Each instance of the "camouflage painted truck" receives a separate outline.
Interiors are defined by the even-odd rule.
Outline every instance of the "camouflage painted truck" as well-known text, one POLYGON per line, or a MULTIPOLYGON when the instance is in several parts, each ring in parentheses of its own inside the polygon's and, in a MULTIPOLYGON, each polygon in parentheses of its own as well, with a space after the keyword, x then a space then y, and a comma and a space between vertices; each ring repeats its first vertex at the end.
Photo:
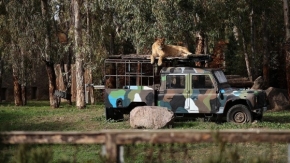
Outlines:
POLYGON ((238 123, 246 123, 262 119, 263 115, 267 108, 267 103, 266 94, 263 90, 237 89, 232 88, 228 83, 226 77, 221 69, 201 68, 192 66, 196 62, 204 62, 211 58, 207 55, 192 55, 186 58, 165 58, 162 68, 150 63, 150 56, 126 55, 119 55, 107 58, 105 61, 105 78, 106 82, 105 89, 105 95, 106 118, 115 120, 122 119, 124 114, 129 114, 132 109, 137 106, 160 106, 165 107, 173 111, 178 118, 195 118, 199 117, 214 120, 219 120, 238 123))

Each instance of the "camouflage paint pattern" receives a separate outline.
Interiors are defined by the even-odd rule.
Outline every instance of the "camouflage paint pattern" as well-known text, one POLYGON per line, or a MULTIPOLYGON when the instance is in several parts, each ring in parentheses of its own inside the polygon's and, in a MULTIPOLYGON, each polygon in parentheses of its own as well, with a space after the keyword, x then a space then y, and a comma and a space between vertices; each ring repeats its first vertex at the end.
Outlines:
POLYGON ((259 94, 265 98, 267 97, 264 92, 256 90, 236 90, 230 87, 220 88, 217 86, 219 85, 218 81, 214 75, 213 69, 206 69, 183 67, 170 67, 168 68, 163 68, 161 72, 161 83, 160 92, 158 96, 158 105, 166 107, 170 109, 176 113, 218 113, 222 114, 226 104, 228 101, 241 100, 245 100, 251 109, 260 109, 267 105, 265 103, 257 106, 256 97, 259 94), (166 88, 166 75, 185 75, 186 84, 184 89, 170 89, 166 88), (206 88, 196 89, 191 87, 192 83, 192 75, 208 75, 213 84, 213 88, 206 88), (222 99, 219 92, 218 94, 217 91, 223 89, 224 91, 222 99))
POLYGON ((128 89, 106 89, 105 94, 105 104, 106 108, 116 108, 118 107, 117 104, 118 101, 121 101, 122 105, 121 107, 127 107, 133 102, 144 102, 149 106, 153 106, 154 104, 154 91, 151 87, 145 86, 130 86, 126 88, 128 89))
POLYGON ((222 83, 219 83, 216 76, 215 77, 213 71, 221 71, 221 70, 184 67, 170 67, 161 69, 161 80, 160 87, 156 94, 153 89, 155 87, 141 86, 127 86, 126 89, 106 89, 106 97, 105 102, 106 108, 118 108, 117 103, 121 101, 122 105, 118 107, 126 108, 133 102, 145 102, 149 106, 155 105, 154 101, 157 100, 157 105, 160 106, 166 107, 176 113, 213 113, 222 114, 228 101, 244 100, 252 110, 257 109, 261 109, 266 106, 265 100, 266 96, 265 92, 256 90, 236 90, 228 86, 222 88, 222 83), (196 88, 192 87, 192 75, 206 75, 211 83, 212 87, 210 88, 196 88), (179 75, 184 77, 184 87, 175 89, 167 88, 167 84, 166 77, 170 75, 178 76, 179 75), (223 98, 220 97, 222 93, 223 98))

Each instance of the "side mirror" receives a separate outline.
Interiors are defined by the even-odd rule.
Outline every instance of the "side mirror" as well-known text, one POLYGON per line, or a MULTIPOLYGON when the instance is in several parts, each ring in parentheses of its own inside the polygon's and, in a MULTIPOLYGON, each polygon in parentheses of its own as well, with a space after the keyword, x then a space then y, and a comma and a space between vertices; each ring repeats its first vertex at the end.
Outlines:
POLYGON ((219 91, 219 95, 222 101, 224 99, 224 95, 225 91, 223 89, 219 91))

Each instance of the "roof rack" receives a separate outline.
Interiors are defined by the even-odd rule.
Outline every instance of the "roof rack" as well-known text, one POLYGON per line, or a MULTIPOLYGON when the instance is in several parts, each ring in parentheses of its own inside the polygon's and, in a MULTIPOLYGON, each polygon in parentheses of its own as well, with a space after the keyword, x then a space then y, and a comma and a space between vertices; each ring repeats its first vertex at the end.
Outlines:
MULTIPOLYGON (((212 61, 211 55, 209 54, 192 54, 185 57, 166 57, 165 56, 164 61, 169 60, 167 61, 177 60, 183 62, 198 62, 205 61, 209 62, 212 61)), ((146 55, 130 54, 126 55, 122 54, 120 55, 109 55, 107 59, 120 59, 137 60, 150 60, 150 56, 152 55, 146 55)), ((158 57, 154 58, 156 59, 160 58, 158 57)))

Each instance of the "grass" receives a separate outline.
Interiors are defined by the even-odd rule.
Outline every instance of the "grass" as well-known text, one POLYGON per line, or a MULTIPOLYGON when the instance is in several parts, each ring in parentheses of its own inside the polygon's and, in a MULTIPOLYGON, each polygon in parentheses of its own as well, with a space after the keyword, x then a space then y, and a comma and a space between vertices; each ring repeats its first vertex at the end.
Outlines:
MULTIPOLYGON (((47 101, 30 101, 27 106, 17 107, 12 104, 6 103, 0 104, 0 132, 5 131, 96 131, 104 129, 130 129, 130 125, 127 116, 125 121, 120 122, 106 121, 104 114, 104 107, 102 104, 98 105, 87 105, 85 109, 78 109, 74 106, 70 106, 66 104, 62 103, 60 108, 52 109, 47 101)), ((272 144, 268 143, 258 144, 241 143, 236 145, 228 144, 215 144, 202 143, 198 144, 187 145, 186 149, 179 151, 185 146, 177 145, 173 148, 169 145, 161 146, 154 146, 146 144, 138 146, 134 145, 128 146, 131 148, 126 148, 125 155, 126 162, 143 162, 150 158, 152 162, 160 162, 160 158, 170 161, 179 162, 176 158, 183 158, 186 152, 189 160, 195 160, 195 162, 223 162, 220 155, 228 155, 221 157, 229 160, 232 158, 239 158, 240 162, 286 162, 287 158, 287 144, 282 144, 276 143, 272 144), (151 154, 150 149, 155 149, 151 154), (220 150, 224 146, 228 148, 220 150), (175 155, 171 154, 173 149, 175 155), (212 156, 214 150, 215 157, 212 156), (239 152, 235 153, 236 149, 239 152), (259 154, 260 157, 255 156, 259 154), (222 151, 219 155, 219 151, 222 151)), ((231 123, 223 123, 219 124, 212 122, 205 122, 199 119, 195 121, 182 121, 174 123, 174 129, 207 129, 211 130, 234 129, 253 129, 257 128, 262 129, 290 129, 290 111, 273 112, 269 111, 264 114, 263 122, 239 125, 231 123)), ((100 156, 101 151, 101 145, 50 145, 49 147, 53 154, 50 162, 105 162, 100 156)), ((6 146, 2 153, 2 161, 0 156, 0 162, 21 162, 24 151, 29 151, 30 155, 26 158, 44 157, 48 157, 49 155, 42 156, 41 153, 47 153, 47 151, 38 152, 25 146, 15 145, 6 146)), ((26 162, 34 162, 30 160, 26 162)))
POLYGON ((104 107, 101 105, 89 105, 84 109, 80 110, 73 106, 63 105, 59 108, 55 109, 50 108, 47 102, 41 102, 35 101, 27 104, 27 106, 19 107, 7 104, 0 106, 0 131, 94 131, 102 129, 125 129, 129 128, 129 122, 127 121, 115 123, 107 122, 104 115, 104 107))
MULTIPOLYGON (((63 103, 60 108, 54 109, 50 108, 49 103, 45 101, 30 101, 27 106, 17 107, 8 103, 0 104, 0 131, 95 131, 103 129, 130 129, 130 125, 127 117, 125 121, 119 122, 106 121, 104 114, 104 105, 87 105, 85 109, 78 109, 74 106, 71 106, 63 103)), ((176 129, 208 129, 212 130, 229 129, 246 129, 253 128, 276 129, 290 129, 290 111, 271 112, 269 111, 264 114, 263 122, 239 125, 231 123, 224 123, 218 124, 214 122, 204 122, 203 120, 175 122, 174 127, 176 129)))

